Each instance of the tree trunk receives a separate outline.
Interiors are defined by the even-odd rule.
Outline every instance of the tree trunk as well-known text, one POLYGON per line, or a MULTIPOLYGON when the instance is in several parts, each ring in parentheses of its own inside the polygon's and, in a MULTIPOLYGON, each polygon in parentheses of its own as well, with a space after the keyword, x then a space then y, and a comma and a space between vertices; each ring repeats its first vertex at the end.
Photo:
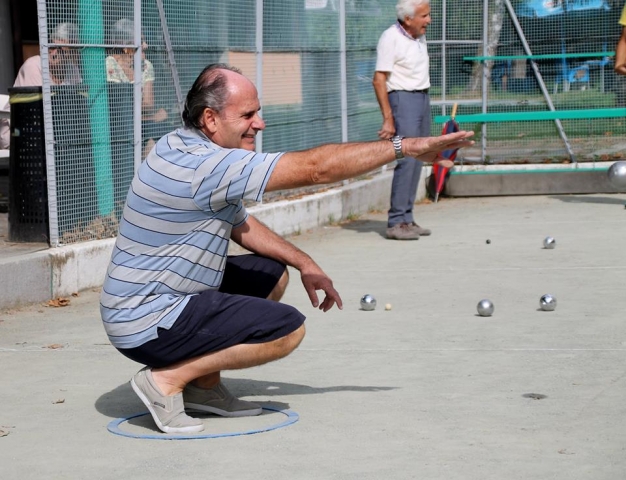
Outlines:
MULTIPOLYGON (((476 56, 492 56, 496 55, 503 23, 505 11, 504 0, 491 0, 489 3, 489 12, 488 21, 489 21, 488 30, 487 51, 483 55, 483 46, 481 45, 476 56)), ((491 73, 494 62, 490 60, 482 62, 476 61, 473 67, 468 90, 473 93, 480 91, 482 84, 483 69, 481 64, 485 64, 485 76, 489 86, 491 79, 491 73)))

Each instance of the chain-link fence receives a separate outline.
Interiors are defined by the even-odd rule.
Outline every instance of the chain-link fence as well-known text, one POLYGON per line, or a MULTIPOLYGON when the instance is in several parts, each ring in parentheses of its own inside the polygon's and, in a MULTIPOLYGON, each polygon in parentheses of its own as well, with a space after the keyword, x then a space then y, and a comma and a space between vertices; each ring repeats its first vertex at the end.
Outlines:
MULTIPOLYGON (((625 132, 626 100, 624 79, 614 75, 612 57, 621 29, 618 24, 623 2, 604 0, 491 0, 482 21, 482 33, 470 28, 464 33, 457 29, 455 35, 469 36, 469 30, 479 35, 482 44, 471 53, 472 48, 456 49, 445 57, 449 75, 443 96, 458 103, 458 120, 463 128, 475 130, 479 136, 480 148, 466 154, 466 160, 484 162, 541 163, 606 160, 623 155, 624 143, 619 141, 625 132)), ((469 26, 468 19, 462 20, 457 10, 457 20, 449 19, 449 25, 462 24, 469 26)))
MULTIPOLYGON (((186 93, 201 69, 210 63, 225 62, 238 66, 258 87, 267 128, 257 140, 257 149, 269 152, 299 150, 324 143, 376 139, 382 120, 372 86, 378 36, 395 21, 395 0, 174 0, 38 0, 43 81, 51 245, 109 237, 117 232, 117 223, 135 167, 159 137, 181 125, 180 114, 186 93), (63 40, 58 34, 59 24, 75 25, 76 37, 63 40), (64 58, 65 70, 59 71, 59 58, 64 58)), ((597 0, 431 0, 432 20, 427 36, 431 66, 433 133, 438 133, 456 103, 460 127, 477 131, 477 147, 463 152, 462 162, 536 162, 610 159, 624 149, 618 139, 626 132, 624 86, 613 73, 611 56, 620 33, 621 2, 597 0)))

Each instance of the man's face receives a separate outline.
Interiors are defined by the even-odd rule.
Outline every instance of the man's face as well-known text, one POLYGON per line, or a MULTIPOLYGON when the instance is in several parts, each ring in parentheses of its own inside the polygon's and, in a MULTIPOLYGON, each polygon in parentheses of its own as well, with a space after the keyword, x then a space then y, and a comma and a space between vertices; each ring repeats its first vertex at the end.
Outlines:
POLYGON ((430 4, 423 4, 416 7, 413 18, 405 17, 404 22, 404 26, 406 30, 413 38, 417 38, 425 34, 430 23, 431 23, 430 8, 430 4))
MULTIPOLYGON (((59 47, 53 47, 49 49, 49 68, 54 75, 63 76, 70 67, 73 64, 77 63, 77 52, 75 48, 61 46, 59 47)), ((62 44, 69 44, 67 40, 56 39, 53 43, 62 44)))
POLYGON ((253 84, 242 76, 235 74, 229 76, 229 82, 230 95, 226 106, 220 113, 213 113, 211 118, 207 118, 205 113, 205 127, 203 128, 213 142, 225 148, 239 148, 251 151, 255 151, 255 138, 257 133, 265 128, 265 123, 259 115, 260 105, 256 89, 253 84))
MULTIPOLYGON (((60 66, 67 62, 70 57, 71 52, 69 47, 51 47, 49 50, 49 64, 50 68, 55 68, 60 66)), ((57 42, 60 43, 66 43, 64 42, 57 42)))

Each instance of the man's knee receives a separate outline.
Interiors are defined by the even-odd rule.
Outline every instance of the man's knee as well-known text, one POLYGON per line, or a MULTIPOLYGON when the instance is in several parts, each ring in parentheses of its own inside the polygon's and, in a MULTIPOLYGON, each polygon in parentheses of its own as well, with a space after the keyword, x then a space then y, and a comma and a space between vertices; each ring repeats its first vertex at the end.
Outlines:
POLYGON ((300 327, 290 334, 294 336, 294 341, 296 341, 296 344, 294 348, 296 348, 301 342, 305 336, 306 331, 304 322, 300 327))
POLYGON ((288 269, 285 267, 285 271, 279 279, 275 287, 270 293, 267 298, 273 301, 280 301, 284 294, 288 284, 289 280, 289 276, 288 269))
POLYGON ((305 326, 303 323, 300 327, 280 339, 276 341, 278 350, 280 351, 279 356, 283 357, 289 354, 295 350, 299 345, 303 339, 305 335, 305 326))

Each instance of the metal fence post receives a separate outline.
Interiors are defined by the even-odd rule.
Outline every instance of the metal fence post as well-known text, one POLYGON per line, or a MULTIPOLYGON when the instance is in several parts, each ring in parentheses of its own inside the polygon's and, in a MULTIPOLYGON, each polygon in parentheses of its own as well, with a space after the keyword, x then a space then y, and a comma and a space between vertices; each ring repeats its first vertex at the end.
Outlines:
MULTIPOLYGON (((347 91, 346 36, 346 9, 345 0, 340 0, 339 19, 340 54, 340 104, 341 126, 341 134, 342 144, 348 141, 347 91)), ((344 180, 343 183, 345 185, 349 184, 349 180, 344 180)))
POLYGON ((141 0, 134 0, 134 36, 135 50, 133 58, 134 71, 133 86, 133 123, 134 171, 136 172, 142 160, 142 98, 143 76, 142 53, 143 48, 141 18, 141 0))
MULTIPOLYGON (((256 25, 255 48, 256 76, 256 86, 261 107, 263 106, 263 51, 264 47, 263 40, 263 17, 264 15, 263 0, 256 0, 256 25)), ((255 148, 258 153, 263 152, 263 132, 259 131, 256 136, 255 148)))
POLYGON ((49 238, 50 246, 54 247, 59 246, 59 236, 57 190, 54 143, 54 134, 52 122, 52 113, 51 96, 48 49, 48 26, 46 0, 38 0, 37 5, 39 22, 40 53, 42 64, 42 75, 43 79, 42 92, 43 98, 44 126, 46 161, 46 167, 48 198, 49 232, 49 238))
MULTIPOLYGON (((489 32, 489 0, 483 0, 483 55, 487 55, 489 32)), ((487 113, 488 91, 488 86, 487 67, 486 62, 481 62, 482 68, 482 113, 487 113)), ((484 164, 486 160, 487 138, 487 124, 483 122, 481 130, 481 160, 484 164)))

